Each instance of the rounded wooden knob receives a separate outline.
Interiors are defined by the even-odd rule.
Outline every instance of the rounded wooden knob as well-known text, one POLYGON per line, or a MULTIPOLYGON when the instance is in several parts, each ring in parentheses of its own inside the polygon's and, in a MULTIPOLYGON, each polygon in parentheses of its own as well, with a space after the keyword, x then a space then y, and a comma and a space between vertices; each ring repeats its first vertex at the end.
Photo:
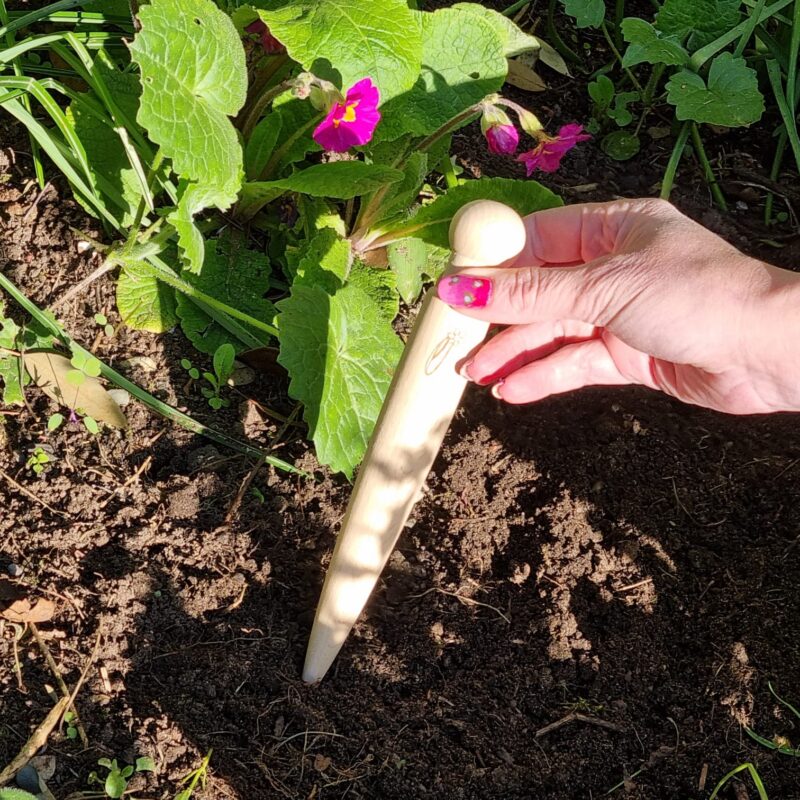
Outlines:
POLYGON ((491 200, 477 200, 464 205, 453 217, 449 231, 451 248, 453 252, 452 265, 459 268, 477 266, 496 266, 519 254, 526 243, 526 230, 522 219, 517 212, 505 204, 491 200))

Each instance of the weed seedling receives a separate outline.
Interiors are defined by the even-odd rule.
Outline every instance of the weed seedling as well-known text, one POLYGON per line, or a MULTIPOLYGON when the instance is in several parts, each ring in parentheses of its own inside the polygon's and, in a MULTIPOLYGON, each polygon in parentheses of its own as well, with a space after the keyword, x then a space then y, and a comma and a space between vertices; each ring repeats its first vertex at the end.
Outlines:
POLYGON ((102 327, 105 334, 108 338, 112 338, 114 334, 114 327, 108 321, 107 317, 103 313, 98 313, 94 315, 94 320, 98 325, 102 327))
POLYGON ((148 757, 139 757, 134 765, 120 766, 116 759, 111 760, 104 758, 98 760, 98 765, 106 769, 108 773, 103 779, 94 771, 90 773, 88 780, 89 784, 102 784, 104 795, 97 795, 112 798, 120 798, 127 792, 129 780, 135 773, 155 772, 155 765, 152 759, 148 757))
POLYGON ((205 787, 207 779, 208 768, 212 751, 210 750, 196 769, 191 771, 181 779, 180 784, 189 784, 176 795, 174 800, 189 800, 193 795, 194 790, 199 786, 201 789, 205 787))
POLYGON ((40 476, 44 471, 46 466, 51 460, 49 455, 40 447, 36 447, 26 463, 26 468, 31 469, 36 476, 40 476))
MULTIPOLYGON (((763 746, 769 749, 774 750, 782 754, 800 758, 800 747, 793 747, 791 742, 785 736, 775 735, 772 740, 764 738, 746 726, 745 729, 746 733, 753 739, 763 746)), ((769 690, 779 703, 789 710, 800 721, 800 711, 788 702, 781 698, 774 690, 771 683, 768 683, 769 690)))

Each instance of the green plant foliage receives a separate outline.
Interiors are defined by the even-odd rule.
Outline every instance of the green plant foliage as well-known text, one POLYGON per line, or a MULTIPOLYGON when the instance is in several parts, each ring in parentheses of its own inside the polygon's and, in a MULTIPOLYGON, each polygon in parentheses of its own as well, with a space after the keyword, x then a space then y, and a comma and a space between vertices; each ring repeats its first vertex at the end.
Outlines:
MULTIPOLYGON (((270 265, 266 255, 246 249, 243 241, 227 232, 218 239, 207 242, 204 264, 200 274, 195 274, 188 270, 184 271, 183 278, 200 290, 260 320, 271 322, 275 314, 274 305, 263 297, 269 287, 270 265)), ((212 356, 222 344, 231 343, 239 352, 244 345, 188 297, 178 294, 176 311, 183 331, 197 349, 212 356)), ((264 333, 244 324, 254 337, 261 339, 264 333)))
POLYGON ((0 800, 37 800, 35 795, 33 795, 23 790, 15 788, 0 788, 0 800))
POLYGON ((623 66, 630 67, 643 63, 682 66, 689 62, 689 54, 681 44, 680 37, 664 34, 647 21, 637 18, 627 18, 621 22, 621 29, 625 40, 629 45, 623 57, 623 66))
POLYGON ((417 19, 404 0, 265 0, 252 3, 275 37, 285 45, 290 56, 305 68, 335 82, 341 88, 345 89, 366 76, 371 76, 385 102, 407 91, 417 78, 420 66, 420 29, 417 19))
POLYGON ((605 3, 601 0, 562 0, 565 12, 575 19, 577 27, 582 28, 589 27, 596 28, 600 27, 604 20, 605 14, 605 3))
POLYGON ((411 237, 391 243, 387 249, 388 264, 396 276, 398 290, 403 300, 408 304, 414 303, 419 296, 423 285, 423 278, 428 258, 428 248, 423 240, 416 238, 411 237))
POLYGON ((384 118, 376 133, 380 139, 394 139, 404 134, 425 135, 429 134, 491 93, 499 90, 505 80, 508 68, 501 41, 492 25, 478 14, 451 8, 418 15, 421 20, 423 64, 419 78, 409 91, 383 107, 384 118))
POLYGON ((628 131, 621 130, 612 132, 604 137, 601 143, 601 147, 606 154, 618 161, 627 161, 639 152, 641 145, 639 137, 628 131))
POLYGON ((538 52, 541 48, 541 44, 537 38, 524 32, 509 18, 498 12, 475 3, 464 2, 453 4, 452 8, 481 16, 492 28, 502 43, 504 55, 508 58, 530 52, 538 52))
POLYGON ((130 327, 155 333, 162 333, 172 328, 177 323, 175 291, 153 277, 151 272, 145 269, 140 262, 128 261, 120 272, 116 289, 116 300, 119 313, 124 322, 130 327))
POLYGON ((680 120, 690 120, 731 127, 750 124, 760 119, 765 107, 763 96, 759 90, 756 72, 748 66, 743 58, 735 58, 730 52, 723 52, 712 60, 707 82, 698 74, 684 69, 671 76, 667 84, 668 101, 676 107, 676 117, 680 120))
POLYGON ((196 272, 202 264, 202 237, 193 224, 193 216, 208 205, 225 209, 236 199, 243 173, 242 147, 229 117, 236 114, 244 102, 247 88, 244 49, 233 22, 209 0, 153 0, 139 11, 141 30, 130 46, 131 54, 141 70, 142 92, 138 120, 172 163, 174 170, 185 183, 177 210, 170 218, 176 228, 190 268, 196 272))
POLYGON ((702 47, 736 26, 740 19, 741 0, 666 0, 656 16, 656 27, 661 34, 672 37, 678 41, 683 41, 690 52, 702 47))
POLYGON ((388 233, 399 238, 414 236, 439 247, 449 248, 449 225, 454 215, 463 204, 480 199, 491 199, 508 204, 523 216, 535 211, 561 205, 562 201, 551 191, 535 181, 522 182, 501 178, 493 178, 479 181, 471 181, 458 186, 430 204, 421 207, 418 212, 388 233))
POLYGON ((348 284, 331 295, 320 288, 301 285, 293 287, 290 297, 278 303, 279 314, 278 321, 282 336, 279 361, 289 372, 291 378, 289 394, 304 404, 304 415, 320 461, 351 478, 365 451, 393 372, 402 351, 402 344, 384 315, 361 288, 348 284))

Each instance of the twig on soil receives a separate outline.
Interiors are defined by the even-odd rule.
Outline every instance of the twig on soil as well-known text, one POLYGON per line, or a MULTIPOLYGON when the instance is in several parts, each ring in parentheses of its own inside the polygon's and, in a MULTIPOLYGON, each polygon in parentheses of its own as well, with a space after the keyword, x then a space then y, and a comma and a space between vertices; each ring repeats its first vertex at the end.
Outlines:
POLYGON ((499 615, 507 624, 511 625, 511 621, 508 616, 504 614, 501 610, 496 607, 459 594, 455 592, 451 592, 437 587, 432 587, 419 594, 409 595, 408 599, 417 599, 425 596, 433 592, 437 592, 457 599, 465 605, 474 605, 490 609, 499 615))
POLYGON ((598 726, 616 732, 621 733, 625 730, 620 726, 605 720, 575 712, 573 712, 538 730, 535 734, 536 739, 540 738, 565 725, 575 721, 581 722, 598 726))
POLYGON ((705 788, 709 767, 709 763, 704 763, 702 767, 698 782, 698 791, 703 791, 705 788))
MULTIPOLYGON (((40 634, 34 622, 30 622, 29 626, 38 645, 64 697, 69 698, 70 692, 46 643, 40 634)), ((78 731, 81 741, 86 748, 90 747, 88 737, 83 727, 76 707, 72 703, 70 709, 74 715, 73 722, 78 731)))
POLYGON ((60 700, 49 712, 43 721, 36 729, 24 745, 18 754, 0 774, 0 786, 9 782, 23 766, 27 764, 40 748, 44 746, 52 730, 58 725, 61 718, 71 704, 69 698, 65 697, 60 700))
POLYGON ((38 193, 22 217, 22 222, 26 223, 32 213, 36 208, 44 195, 51 186, 51 182, 49 180, 42 189, 38 193))
POLYGON ((152 462, 152 456, 148 455, 142 463, 132 475, 121 485, 114 489, 111 493, 103 502, 98 505, 98 509, 100 510, 104 509, 113 498, 120 492, 139 479, 139 478, 150 466, 152 462))
POLYGON ((102 634, 102 627, 97 632, 93 649, 72 692, 68 698, 68 704, 67 708, 74 707, 75 699, 86 679, 92 665, 95 661, 98 653, 102 634))
POLYGON ((615 590, 618 594, 619 593, 630 591, 652 583, 652 578, 650 577, 634 583, 627 585, 615 590))
POLYGON ((245 494, 252 483, 256 475, 266 462, 264 458, 260 458, 256 463, 243 480, 236 495, 233 500, 224 519, 224 524, 230 524, 237 513, 241 504, 245 494))
POLYGON ((0 468, 0 476, 19 491, 52 513, 66 519, 72 519, 71 516, 54 508, 39 498, 33 493, 15 480, 0 468))

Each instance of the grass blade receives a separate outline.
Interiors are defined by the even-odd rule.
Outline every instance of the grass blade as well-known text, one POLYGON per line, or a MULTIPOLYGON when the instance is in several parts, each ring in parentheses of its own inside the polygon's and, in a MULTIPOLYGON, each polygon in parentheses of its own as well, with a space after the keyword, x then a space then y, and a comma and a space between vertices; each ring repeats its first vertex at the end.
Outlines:
POLYGON ((770 84, 782 117, 799 172, 800 170, 800 140, 798 133, 796 120, 784 94, 780 64, 774 59, 767 59, 766 64, 767 72, 770 84))
POLYGON ((29 26, 45 18, 54 13, 71 9, 79 5, 85 6, 97 2, 97 0, 61 0, 46 7, 22 15, 0 27, 0 36, 4 35, 29 26))

